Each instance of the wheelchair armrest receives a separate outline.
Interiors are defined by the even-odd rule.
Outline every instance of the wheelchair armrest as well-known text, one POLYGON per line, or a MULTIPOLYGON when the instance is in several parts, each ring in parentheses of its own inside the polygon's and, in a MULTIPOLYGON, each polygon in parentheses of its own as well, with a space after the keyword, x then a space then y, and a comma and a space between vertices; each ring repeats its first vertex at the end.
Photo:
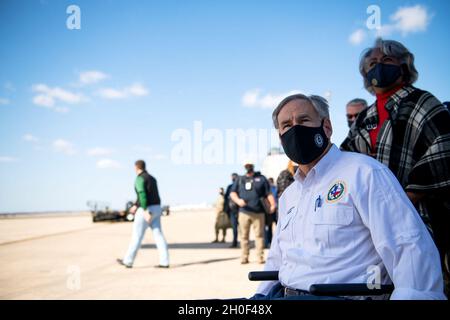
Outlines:
POLYGON ((314 284, 310 286, 309 291, 311 294, 319 296, 357 296, 376 295, 391 294, 394 289, 394 285, 380 285, 380 289, 369 289, 367 284, 362 283, 360 284, 314 284))
POLYGON ((254 272, 249 272, 248 277, 249 280, 252 281, 269 281, 278 280, 278 271, 252 271, 254 272))

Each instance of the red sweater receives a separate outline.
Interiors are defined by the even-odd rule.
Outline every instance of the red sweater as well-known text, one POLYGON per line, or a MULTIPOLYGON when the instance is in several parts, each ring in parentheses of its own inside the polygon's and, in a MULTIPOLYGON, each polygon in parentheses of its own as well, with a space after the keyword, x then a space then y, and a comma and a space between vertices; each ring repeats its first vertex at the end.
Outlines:
POLYGON ((375 94, 377 99, 376 102, 377 111, 379 119, 376 128, 369 131, 370 138, 371 142, 372 151, 375 152, 377 137, 380 130, 382 126, 389 116, 389 114, 385 107, 387 102, 392 95, 403 87, 403 84, 402 84, 387 92, 379 94, 375 94))

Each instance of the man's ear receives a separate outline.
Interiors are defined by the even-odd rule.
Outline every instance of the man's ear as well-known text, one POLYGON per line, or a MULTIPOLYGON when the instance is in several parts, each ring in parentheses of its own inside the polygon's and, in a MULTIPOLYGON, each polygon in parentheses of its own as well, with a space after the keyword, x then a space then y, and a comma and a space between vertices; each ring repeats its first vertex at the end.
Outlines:
POLYGON ((325 117, 323 126, 324 130, 325 133, 329 140, 331 138, 333 131, 331 122, 329 118, 326 118, 325 117))

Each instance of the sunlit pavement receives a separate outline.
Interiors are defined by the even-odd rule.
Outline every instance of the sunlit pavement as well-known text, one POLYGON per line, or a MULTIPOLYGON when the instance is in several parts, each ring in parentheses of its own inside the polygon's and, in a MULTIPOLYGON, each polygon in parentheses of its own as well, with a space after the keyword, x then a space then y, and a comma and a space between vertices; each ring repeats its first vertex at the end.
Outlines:
POLYGON ((158 254, 149 228, 132 269, 127 269, 117 264, 115 259, 122 257, 128 245, 132 224, 124 222, 116 223, 103 222, 93 224, 88 213, 74 216, 44 216, 28 218, 14 218, 0 219, 0 299, 199 299, 245 297, 252 296, 258 284, 247 281, 247 273, 252 270, 261 270, 263 266, 256 263, 256 258, 252 249, 249 265, 240 265, 240 249, 229 249, 232 234, 229 228, 226 243, 213 244, 215 214, 211 209, 201 211, 177 212, 162 218, 163 229, 169 244, 171 269, 157 269, 153 267, 158 264, 158 254))

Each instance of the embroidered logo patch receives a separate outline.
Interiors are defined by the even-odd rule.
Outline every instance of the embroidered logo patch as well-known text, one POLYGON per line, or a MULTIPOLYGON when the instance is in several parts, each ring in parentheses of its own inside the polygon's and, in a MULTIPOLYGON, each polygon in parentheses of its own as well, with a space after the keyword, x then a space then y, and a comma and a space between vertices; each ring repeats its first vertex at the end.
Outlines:
POLYGON ((326 202, 332 203, 337 201, 342 198, 346 191, 346 186, 345 182, 341 181, 338 181, 332 185, 328 192, 326 200, 328 201, 326 202))
POLYGON ((316 146, 320 148, 321 147, 322 147, 324 141, 323 140, 322 136, 320 134, 316 134, 314 138, 314 139, 316 146))

